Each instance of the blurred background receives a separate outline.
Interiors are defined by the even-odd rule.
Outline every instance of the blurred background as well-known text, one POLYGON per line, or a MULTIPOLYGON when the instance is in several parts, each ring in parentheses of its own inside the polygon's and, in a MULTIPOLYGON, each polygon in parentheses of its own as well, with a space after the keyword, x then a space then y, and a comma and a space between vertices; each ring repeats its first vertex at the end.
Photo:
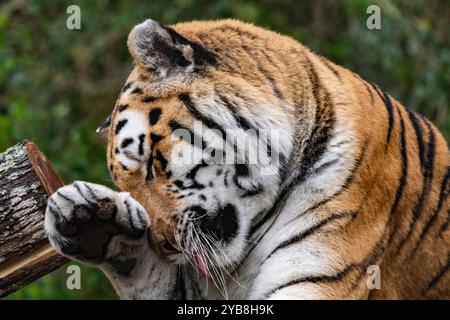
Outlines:
MULTIPOLYGON (((260 1, 206 0, 156 0, 142 1, 114 0, 54 1, 0 0, 0 152, 25 138, 33 140, 46 154, 66 182, 80 179, 112 186, 105 162, 106 138, 96 134, 95 129, 112 110, 115 100, 131 68, 131 60, 125 47, 128 33, 134 25, 150 17, 166 24, 197 19, 237 18, 292 36, 333 61, 358 73, 364 78, 375 83, 407 106, 427 116, 439 127, 449 142, 450 134, 449 92, 450 84, 450 47, 449 42, 450 4, 448 0, 387 1, 365 0, 264 0, 260 1), (381 8, 381 30, 368 30, 366 26, 367 6, 375 4, 381 8), (66 29, 67 6, 77 4, 81 10, 81 30, 66 29)), ((6 299, 116 299, 115 292, 100 271, 82 265, 81 290, 70 290, 66 288, 67 275, 65 266, 11 295, 6 299)))

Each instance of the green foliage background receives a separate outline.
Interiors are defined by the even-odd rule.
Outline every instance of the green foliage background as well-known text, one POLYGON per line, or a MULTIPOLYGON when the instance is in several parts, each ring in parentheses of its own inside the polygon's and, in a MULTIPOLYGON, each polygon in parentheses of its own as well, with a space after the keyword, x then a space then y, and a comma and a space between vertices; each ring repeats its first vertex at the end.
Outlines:
MULTIPOLYGON (((309 1, 287 0, 240 1, 236 0, 205 1, 183 0, 168 1, 162 0, 137 1, 119 0, 39 1, 12 0, 0 3, 0 151, 25 138, 35 141, 51 160, 66 182, 81 179, 112 186, 105 164, 105 139, 94 132, 96 127, 110 111, 131 67, 131 62, 126 47, 126 36, 134 25, 150 17, 166 24, 197 19, 237 18, 290 35, 311 47, 317 52, 355 71, 368 80, 373 81, 405 104, 429 117, 449 139, 450 135, 449 91, 450 77, 450 55, 449 36, 450 6, 448 0, 390 1, 362 0, 314 0, 309 1), (374 3, 381 7, 382 30, 366 29, 367 7, 374 3), (81 30, 66 29, 67 7, 75 3, 81 7, 81 30)), ((67 277, 64 267, 11 295, 9 299, 110 299, 116 297, 109 283, 97 269, 82 266, 82 290, 68 290, 65 285, 67 277)))

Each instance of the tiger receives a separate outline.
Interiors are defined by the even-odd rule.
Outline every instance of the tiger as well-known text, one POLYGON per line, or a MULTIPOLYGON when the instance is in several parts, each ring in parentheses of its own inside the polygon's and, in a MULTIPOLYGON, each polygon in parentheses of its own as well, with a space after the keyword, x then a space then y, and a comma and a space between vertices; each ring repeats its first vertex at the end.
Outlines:
POLYGON ((167 25, 148 19, 133 28, 126 42, 134 64, 112 112, 98 130, 108 136, 107 161, 110 174, 119 191, 86 181, 76 181, 59 189, 49 197, 45 217, 45 232, 54 249, 69 258, 96 266, 104 272, 121 299, 241 299, 264 300, 297 299, 450 299, 449 150, 445 138, 428 119, 403 105, 375 84, 317 54, 293 38, 234 19, 189 22, 167 25))

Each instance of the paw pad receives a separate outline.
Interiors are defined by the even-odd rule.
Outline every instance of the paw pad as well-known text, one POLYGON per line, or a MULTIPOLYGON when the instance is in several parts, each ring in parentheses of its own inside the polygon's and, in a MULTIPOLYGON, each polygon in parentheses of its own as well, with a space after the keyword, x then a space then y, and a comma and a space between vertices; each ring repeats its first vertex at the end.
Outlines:
POLYGON ((117 235, 122 235, 131 241, 140 239, 144 236, 148 225, 148 220, 144 209, 132 198, 102 186, 80 182, 64 187, 50 197, 46 214, 46 229, 50 240, 54 247, 62 253, 87 262, 99 263, 104 261, 106 256, 110 256, 109 247, 112 238, 117 235))

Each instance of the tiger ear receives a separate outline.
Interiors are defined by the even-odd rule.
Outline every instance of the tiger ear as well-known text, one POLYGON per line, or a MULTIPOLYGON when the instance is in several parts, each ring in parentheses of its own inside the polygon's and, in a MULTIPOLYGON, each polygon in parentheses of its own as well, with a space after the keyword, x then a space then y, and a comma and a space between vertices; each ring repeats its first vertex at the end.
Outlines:
POLYGON ((197 65, 211 64, 215 63, 215 55, 196 43, 189 41, 171 28, 160 24, 153 20, 149 19, 135 26, 130 33, 128 39, 128 48, 130 53, 138 65, 154 73, 161 78, 182 74, 186 75, 193 72, 197 65))

